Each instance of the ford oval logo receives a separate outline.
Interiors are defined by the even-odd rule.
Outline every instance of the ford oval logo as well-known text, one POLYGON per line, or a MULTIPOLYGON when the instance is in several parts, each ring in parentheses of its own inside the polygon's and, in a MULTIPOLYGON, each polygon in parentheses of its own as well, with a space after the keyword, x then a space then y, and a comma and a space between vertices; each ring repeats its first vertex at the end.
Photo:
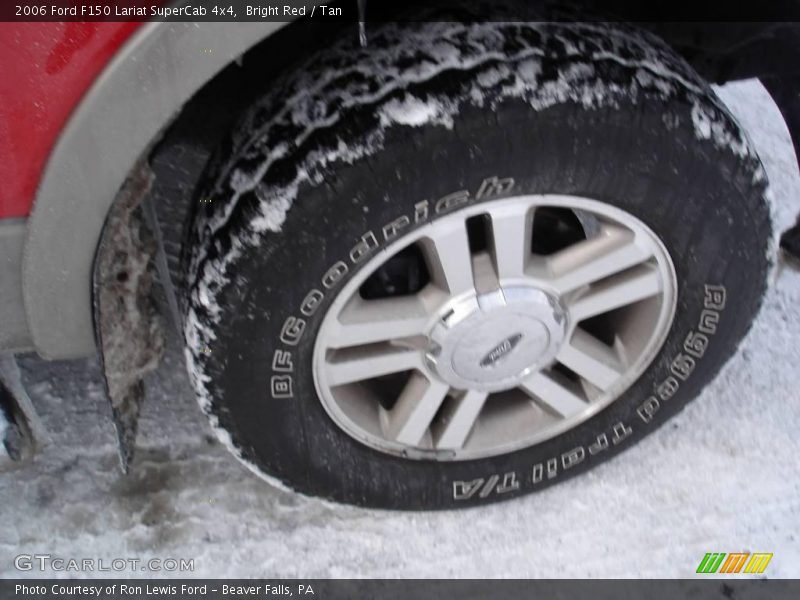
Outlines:
POLYGON ((507 338, 495 347, 481 360, 480 365, 481 367, 485 368, 494 366, 511 352, 517 345, 523 336, 520 332, 507 338))

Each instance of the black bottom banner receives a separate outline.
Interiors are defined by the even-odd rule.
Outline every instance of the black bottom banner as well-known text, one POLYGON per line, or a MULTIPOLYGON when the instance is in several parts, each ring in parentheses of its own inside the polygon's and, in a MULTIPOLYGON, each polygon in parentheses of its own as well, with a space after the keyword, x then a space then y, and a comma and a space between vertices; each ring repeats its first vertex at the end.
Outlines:
POLYGON ((676 600, 680 599, 705 600, 778 600, 800 598, 800 580, 714 579, 700 580, 349 580, 310 579, 306 580, 218 580, 105 580, 101 579, 65 580, 0 580, 0 600, 25 598, 71 600, 95 598, 105 600, 168 598, 178 600, 248 598, 301 598, 318 600, 470 600, 483 598, 561 600, 583 599, 600 600, 676 600))

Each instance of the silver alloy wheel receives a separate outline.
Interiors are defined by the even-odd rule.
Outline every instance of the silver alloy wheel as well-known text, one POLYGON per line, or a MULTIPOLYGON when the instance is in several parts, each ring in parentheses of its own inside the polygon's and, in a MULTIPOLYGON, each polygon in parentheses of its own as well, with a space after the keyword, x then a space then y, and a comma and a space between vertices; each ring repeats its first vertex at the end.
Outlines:
MULTIPOLYGON (((656 235, 636 217, 611 205, 584 198, 556 195, 527 195, 479 204, 448 215, 405 235, 372 258, 340 291, 324 318, 314 346, 313 369, 316 389, 327 413, 347 434, 380 451, 415 459, 464 460, 502 454, 549 439, 581 423, 614 401, 642 374, 664 342, 674 317, 677 282, 671 259, 656 235), (362 286, 394 257, 414 247, 424 262, 427 279, 418 291, 365 299, 362 286), (550 253, 534 253, 534 222, 548 210, 559 210, 581 225, 582 239, 568 239, 550 253), (485 244, 475 244, 469 222, 485 229, 485 244)), ((565 233, 554 225, 547 238, 557 241, 565 233)))

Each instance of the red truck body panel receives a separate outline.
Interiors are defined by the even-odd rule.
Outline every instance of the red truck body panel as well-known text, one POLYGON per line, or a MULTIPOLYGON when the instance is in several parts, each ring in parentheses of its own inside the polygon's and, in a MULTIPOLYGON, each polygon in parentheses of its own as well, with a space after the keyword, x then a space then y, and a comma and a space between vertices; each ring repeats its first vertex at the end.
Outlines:
POLYGON ((31 211, 36 190, 49 154, 68 118, 90 86, 120 47, 142 23, 136 22, 41 22, 37 23, 0 23, 0 183, 0 219, 27 216, 31 211))

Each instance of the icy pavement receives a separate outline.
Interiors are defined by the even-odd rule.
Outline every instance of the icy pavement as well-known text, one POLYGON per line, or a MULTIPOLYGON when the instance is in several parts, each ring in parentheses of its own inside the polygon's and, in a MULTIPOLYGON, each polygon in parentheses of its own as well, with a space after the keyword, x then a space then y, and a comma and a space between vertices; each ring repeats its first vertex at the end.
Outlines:
MULTIPOLYGON (((21 553, 83 558, 194 558, 194 577, 690 577, 705 552, 774 552, 766 574, 771 577, 800 577, 800 397, 798 393, 800 353, 800 272, 783 267, 752 330, 736 356, 704 394, 666 426, 615 459, 584 476, 524 498, 467 511, 408 514, 340 507, 273 489, 240 466, 215 440, 187 389, 181 357, 173 348, 150 386, 141 424, 138 454, 130 477, 119 474, 110 417, 95 360, 47 364, 29 356, 20 361, 31 397, 51 435, 51 443, 27 470, 0 475, 0 576, 42 576, 38 571, 17 572, 12 558, 21 553)), ((778 205, 780 223, 787 228, 800 210, 800 178, 787 132, 776 108, 759 84, 747 83, 724 87, 720 93, 749 131, 765 163, 778 205)))

